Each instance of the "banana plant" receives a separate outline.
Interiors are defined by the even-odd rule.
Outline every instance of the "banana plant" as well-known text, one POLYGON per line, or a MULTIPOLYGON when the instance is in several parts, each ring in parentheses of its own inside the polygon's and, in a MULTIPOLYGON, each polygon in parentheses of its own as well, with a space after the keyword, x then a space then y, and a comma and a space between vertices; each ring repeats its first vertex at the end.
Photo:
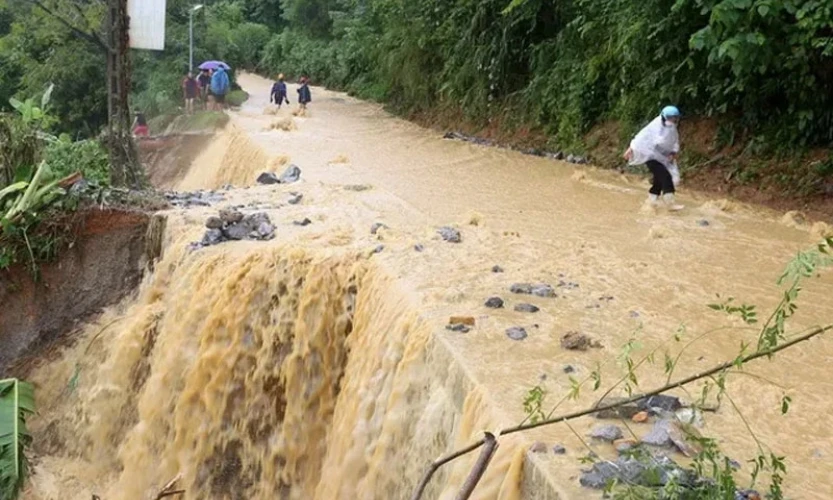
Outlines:
POLYGON ((64 191, 58 187, 60 179, 45 183, 44 179, 47 174, 48 169, 45 162, 41 162, 38 168, 29 182, 18 182, 0 191, 0 206, 3 206, 4 197, 17 193, 18 197, 13 199, 12 207, 1 218, 7 221, 11 221, 20 215, 26 212, 33 212, 47 205, 57 197, 61 195, 64 191))
POLYGON ((26 419, 35 412, 34 390, 31 384, 14 378, 0 380, 0 498, 12 500, 17 497, 26 477, 28 466, 24 451, 31 443, 32 438, 26 426, 26 419))

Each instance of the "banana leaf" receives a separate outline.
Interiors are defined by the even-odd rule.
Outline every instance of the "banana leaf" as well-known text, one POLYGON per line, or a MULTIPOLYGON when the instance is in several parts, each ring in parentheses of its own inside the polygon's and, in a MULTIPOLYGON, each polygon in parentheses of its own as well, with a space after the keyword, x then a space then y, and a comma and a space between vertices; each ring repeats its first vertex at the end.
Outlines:
POLYGON ((32 206, 38 202, 35 196, 42 178, 47 169, 45 161, 41 163, 35 172, 25 192, 14 207, 6 214, 5 219, 11 219, 16 215, 27 210, 32 206))
POLYGON ((11 500, 16 499, 27 473, 27 466, 24 450, 31 442, 31 437, 26 426, 26 418, 35 412, 34 397, 34 389, 30 384, 16 379, 0 380, 0 497, 4 500, 11 500))
POLYGON ((0 203, 8 195, 23 191, 27 188, 28 182, 21 181, 10 185, 0 190, 0 203))

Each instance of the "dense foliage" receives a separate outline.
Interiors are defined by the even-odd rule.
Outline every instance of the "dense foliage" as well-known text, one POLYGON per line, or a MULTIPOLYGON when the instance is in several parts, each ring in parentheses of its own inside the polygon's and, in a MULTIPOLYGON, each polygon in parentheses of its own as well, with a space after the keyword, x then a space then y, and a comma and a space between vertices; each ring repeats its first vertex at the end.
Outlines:
MULTIPOLYGON (((560 148, 581 148, 584 135, 596 124, 609 120, 620 121, 623 138, 655 114, 662 104, 676 102, 687 116, 714 116, 727 127, 726 139, 754 139, 756 146, 830 146, 833 133, 833 2, 810 0, 404 0, 214 0, 194 14, 195 60, 223 59, 236 68, 298 76, 306 73, 317 83, 345 89, 364 97, 383 101, 406 113, 451 108, 479 121, 501 114, 544 130, 560 148)), ((30 95, 51 81, 56 84, 55 114, 60 117, 59 131, 82 135, 96 134, 105 118, 101 56, 53 20, 24 3, 0 0, 0 107, 13 95, 30 95)), ((180 105, 180 81, 187 69, 190 0, 169 0, 165 52, 134 51, 134 105, 151 115, 175 112, 180 105)), ((48 0, 55 4, 78 2, 85 8, 91 24, 101 23, 100 1, 48 0)))

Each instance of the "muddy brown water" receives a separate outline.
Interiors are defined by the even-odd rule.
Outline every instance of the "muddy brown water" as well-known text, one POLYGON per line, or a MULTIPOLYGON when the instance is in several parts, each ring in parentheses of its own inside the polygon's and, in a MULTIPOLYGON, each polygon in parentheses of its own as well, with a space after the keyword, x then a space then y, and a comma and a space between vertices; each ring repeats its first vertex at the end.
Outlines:
MULTIPOLYGON (((306 117, 291 116, 290 109, 264 115, 270 82, 245 74, 240 83, 252 95, 223 134, 206 147, 181 180, 180 189, 235 187, 217 207, 169 211, 164 255, 134 297, 104 313, 60 360, 34 373, 42 413, 31 424, 38 440, 34 474, 26 499, 148 498, 179 473, 186 498, 407 498, 427 462, 483 433, 523 421, 523 395, 535 384, 547 390, 546 406, 555 404, 571 387, 563 367, 572 365, 581 379, 601 363, 605 386, 621 374, 620 352, 630 338, 638 341, 635 357, 671 340, 676 331, 687 339, 724 326, 685 351, 678 373, 685 376, 736 356, 741 342, 754 340, 756 333, 706 307, 718 293, 770 310, 781 297, 775 282, 789 258, 816 242, 824 227, 794 222, 796 218, 683 192, 684 212, 643 211, 644 181, 500 150, 454 142, 386 114, 381 107, 317 88, 306 117), (268 212, 278 229, 274 241, 229 243, 189 253, 186 244, 201 238, 205 217, 230 204, 268 212), (287 186, 256 186, 254 180, 263 169, 281 170, 288 161, 302 167, 302 182, 287 186), (520 297, 508 292, 512 282, 578 283, 557 289, 558 298, 520 297), (577 353, 561 349, 558 339, 572 329, 599 339, 605 348, 577 353), (476 324, 468 334, 445 330, 450 315, 474 316, 476 324), (464 236, 461 244, 443 243, 435 228, 455 224, 464 236), (511 341, 503 332, 511 326, 524 326, 530 335, 524 341, 511 341), (502 296, 508 307, 495 311, 482 305, 490 296, 502 296), (533 314, 514 311, 517 302, 532 302, 542 310, 533 314), (289 205, 290 192, 302 192, 302 204, 289 205), (305 217, 313 223, 303 228, 292 223, 305 217), (377 221, 388 226, 370 234, 377 221)), ((823 499, 832 491, 833 449, 827 416, 833 412, 830 360, 833 340, 821 337, 747 369, 771 382, 748 376, 730 377, 728 391, 760 441, 788 462, 787 489, 792 499, 823 499), (782 417, 779 402, 785 391, 794 398, 791 413, 782 417)), ((578 485, 579 458, 588 451, 568 427, 559 425, 504 439, 474 498, 598 498, 578 485), (527 453, 530 442, 565 445, 568 454, 527 453)), ((707 416, 706 429, 732 458, 742 462, 756 455, 756 444, 741 418, 727 407, 707 416)), ((829 274, 807 282, 790 333, 833 320, 833 281, 829 274)), ((451 498, 472 464, 473 455, 441 470, 425 498, 451 498)), ((647 367, 640 372, 640 386, 648 389, 664 382, 662 367, 647 367)), ((588 407, 599 396, 586 387, 578 401, 563 402, 558 413, 588 407)), ((572 426, 580 435, 597 421, 585 418, 572 426)), ((610 446, 587 442, 599 455, 610 456, 610 446)), ((677 394, 691 400, 700 388, 677 394)))

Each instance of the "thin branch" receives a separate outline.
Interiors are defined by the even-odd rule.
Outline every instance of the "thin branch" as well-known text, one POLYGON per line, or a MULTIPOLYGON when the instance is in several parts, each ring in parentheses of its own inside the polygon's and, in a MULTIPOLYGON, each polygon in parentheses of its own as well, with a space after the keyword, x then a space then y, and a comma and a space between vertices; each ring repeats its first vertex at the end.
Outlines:
MULTIPOLYGON (((729 369, 737 365, 737 359, 725 362, 710 369, 690 376, 656 389, 613 403, 579 411, 534 423, 526 424, 508 428, 501 430, 498 435, 503 436, 571 420, 588 415, 634 403, 651 396, 657 395, 680 387, 729 369)), ((481 447, 485 444, 485 440, 481 439, 473 444, 442 457, 430 464, 411 500, 419 500, 435 472, 442 466, 481 447)), ((745 363, 769 356, 825 333, 833 329, 833 324, 823 327, 819 327, 807 334, 774 347, 751 354, 741 359, 740 364, 745 363)))
POLYGON ((456 500, 468 500, 485 472, 498 447, 498 443, 495 437, 492 433, 486 432, 484 439, 485 444, 473 468, 455 499, 456 500))
POLYGON ((98 34, 84 31, 73 25, 73 23, 48 7, 40 0, 25 0, 34 5, 35 5, 67 28, 77 36, 82 39, 97 46, 106 52, 111 52, 112 49, 102 40, 98 34))

